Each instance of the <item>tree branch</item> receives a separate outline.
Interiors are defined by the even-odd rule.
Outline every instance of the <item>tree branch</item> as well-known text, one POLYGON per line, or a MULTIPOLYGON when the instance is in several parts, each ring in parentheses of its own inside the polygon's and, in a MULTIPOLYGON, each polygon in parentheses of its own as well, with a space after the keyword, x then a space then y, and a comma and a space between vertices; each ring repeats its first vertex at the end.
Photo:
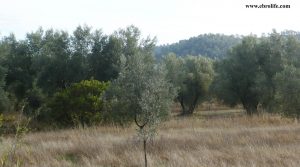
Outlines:
POLYGON ((137 119, 137 114, 135 114, 135 118, 134 119, 137 126, 141 129, 145 128, 143 127, 148 123, 148 119, 145 123, 142 124, 139 124, 138 120, 137 119))

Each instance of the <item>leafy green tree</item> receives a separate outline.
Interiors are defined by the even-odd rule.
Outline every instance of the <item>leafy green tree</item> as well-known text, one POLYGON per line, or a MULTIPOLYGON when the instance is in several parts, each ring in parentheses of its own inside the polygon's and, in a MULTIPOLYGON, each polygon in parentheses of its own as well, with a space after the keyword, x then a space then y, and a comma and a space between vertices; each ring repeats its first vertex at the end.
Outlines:
POLYGON ((35 81, 39 80, 40 75, 44 69, 45 66, 48 62, 50 58, 46 56, 48 51, 47 46, 46 48, 47 43, 44 37, 45 32, 44 31, 42 28, 40 28, 35 32, 27 33, 25 41, 28 49, 28 54, 32 56, 32 69, 35 73, 35 77, 34 79, 35 81))
POLYGON ((101 123, 103 115, 103 97, 104 91, 109 87, 109 83, 102 82, 95 80, 84 80, 79 83, 74 83, 69 87, 55 94, 49 104, 49 108, 51 109, 50 118, 59 125, 64 126, 73 126, 80 125, 84 127, 86 125, 90 125, 94 124, 101 123))
POLYGON ((43 46, 41 49, 40 57, 36 57, 35 63, 35 68, 40 70, 37 79, 37 85, 46 93, 51 95, 58 90, 68 87, 74 79, 72 77, 74 75, 70 69, 69 66, 71 52, 70 47, 70 39, 68 33, 61 31, 62 32, 50 30, 46 31, 43 37, 43 46))
POLYGON ((279 111, 284 114, 288 116, 295 117, 299 119, 300 117, 300 68, 297 68, 293 66, 286 66, 284 70, 281 72, 277 74, 275 79, 277 84, 277 92, 276 97, 277 101, 279 104, 279 111))
POLYGON ((177 57, 177 55, 173 53, 169 53, 168 55, 164 57, 163 62, 166 67, 167 71, 167 79, 171 81, 171 83, 179 89, 179 92, 178 92, 180 95, 180 91, 184 86, 184 79, 186 75, 184 70, 184 59, 182 58, 177 57))
POLYGON ((128 58, 129 57, 140 52, 147 54, 152 54, 153 50, 155 46, 155 39, 148 38, 144 39, 141 39, 140 32, 138 28, 133 26, 128 27, 120 30, 109 36, 103 35, 100 31, 96 31, 93 35, 93 42, 92 51, 88 58, 89 65, 90 75, 101 81, 107 81, 111 80, 116 79, 120 70, 120 57, 123 55, 128 58))
POLYGON ((92 50, 93 40, 92 41, 93 36, 91 31, 91 27, 85 26, 80 26, 73 32, 73 36, 70 37, 71 52, 70 59, 68 65, 70 73, 70 78, 72 78, 72 82, 78 82, 86 78, 88 74, 88 65, 87 58, 89 54, 91 54, 92 50))
POLYGON ((214 76, 213 63, 209 58, 202 57, 186 56, 188 57, 184 58, 185 62, 185 69, 186 77, 184 81, 184 85, 182 93, 182 95, 180 98, 180 102, 182 106, 184 116, 186 114, 192 114, 199 103, 204 101, 207 97, 209 88, 214 76))
MULTIPOLYGON (((259 38, 253 37, 245 37, 242 42, 242 43, 233 48, 229 53, 229 57, 217 63, 217 76, 213 85, 213 89, 219 97, 229 104, 234 105, 242 103, 248 114, 258 113, 257 109, 258 105, 265 111, 271 112, 276 111, 279 105, 284 106, 282 98, 278 101, 275 97, 284 97, 283 92, 285 86, 296 82, 293 80, 286 80, 285 85, 279 84, 283 77, 283 73, 296 75, 291 68, 285 68, 288 67, 294 67, 297 69, 298 65, 300 46, 299 40, 295 36, 288 33, 280 34, 274 30, 270 35, 259 38)), ((294 90, 298 90, 296 86, 294 90)))
POLYGON ((299 33, 293 32, 285 32, 281 35, 283 39, 283 48, 282 50, 285 54, 283 66, 281 71, 275 74, 274 80, 276 88, 276 92, 275 101, 277 105, 275 105, 278 111, 282 113, 287 116, 293 117, 300 118, 300 80, 300 55, 299 57, 300 49, 300 42, 299 33))
POLYGON ((207 97, 210 85, 214 77, 213 62, 208 58, 203 57, 187 56, 183 58, 177 58, 175 54, 169 54, 164 60, 166 66, 168 70, 167 78, 175 85, 179 88, 177 99, 181 105, 182 109, 182 115, 189 115, 193 113, 198 104, 204 101, 207 97))
POLYGON ((43 46, 44 42, 43 38, 44 32, 44 30, 40 27, 37 31, 29 33, 26 34, 26 37, 25 42, 27 43, 28 53, 34 57, 36 57, 40 56, 41 49, 43 46))
POLYGON ((135 54, 126 59, 124 55, 122 60, 123 64, 118 78, 113 82, 112 89, 114 89, 113 99, 121 103, 122 108, 117 108, 120 110, 125 110, 131 117, 135 122, 138 127, 138 133, 142 140, 144 149, 145 166, 147 166, 147 140, 153 136, 156 132, 157 127, 160 121, 164 119, 169 115, 170 107, 175 96, 175 90, 170 83, 168 83, 165 77, 166 73, 162 66, 157 66, 153 57, 151 54, 145 54, 141 53, 139 54, 135 54))
POLYGON ((252 114, 257 112, 257 106, 259 103, 259 91, 257 90, 256 79, 259 72, 259 67, 257 61, 256 54, 257 38, 250 36, 243 39, 242 43, 236 46, 229 52, 229 57, 217 63, 216 68, 217 74, 214 83, 213 89, 216 95, 224 101, 224 102, 233 106, 237 104, 242 104, 246 110, 248 114, 252 114))
POLYGON ((4 38, 2 42, 2 47, 4 47, 6 51, 4 53, 4 60, 2 61, 3 65, 7 70, 5 80, 6 81, 5 90, 8 92, 10 101, 12 102, 16 110, 19 106, 20 108, 19 103, 25 99, 28 91, 32 88, 32 86, 34 79, 35 73, 32 67, 32 55, 29 54, 29 50, 25 41, 17 41, 13 34, 8 37, 4 38))
POLYGON ((115 32, 114 36, 120 40, 122 41, 122 53, 127 57, 136 54, 139 49, 138 46, 139 46, 139 42, 141 33, 139 29, 136 27, 132 25, 130 26, 129 26, 124 29, 120 29, 119 31, 115 32))
POLYGON ((298 33, 299 37, 298 35, 299 38, 294 37, 296 36, 291 35, 286 37, 284 44, 284 51, 286 55, 285 60, 285 64, 295 66, 296 68, 300 68, 300 58, 299 54, 300 50, 300 36, 298 33))
POLYGON ((257 60, 257 65, 259 69, 258 73, 256 77, 256 90, 260 93, 259 103, 261 104, 262 108, 269 112, 273 111, 275 106, 275 101, 276 83, 274 82, 274 78, 277 73, 283 70, 284 63, 286 58, 286 54, 284 46, 286 42, 283 36, 278 33, 274 30, 268 37, 263 37, 258 40, 255 50, 257 51, 255 56, 257 60))
POLYGON ((156 38, 151 39, 153 38, 148 37, 144 39, 141 38, 141 34, 140 30, 136 27, 132 25, 124 29, 122 29, 114 33, 114 37, 118 39, 122 42, 122 54, 126 56, 127 58, 135 54, 142 52, 145 54, 153 54, 153 51, 155 47, 156 42, 156 38))
POLYGON ((113 36, 112 35, 108 37, 104 35, 99 31, 96 31, 93 37, 93 42, 94 44, 92 49, 92 53, 89 55, 88 59, 90 72, 90 76, 96 77, 95 78, 95 79, 103 81, 108 81, 117 78, 120 68, 120 57, 122 54, 122 41, 121 41, 117 38, 113 36))

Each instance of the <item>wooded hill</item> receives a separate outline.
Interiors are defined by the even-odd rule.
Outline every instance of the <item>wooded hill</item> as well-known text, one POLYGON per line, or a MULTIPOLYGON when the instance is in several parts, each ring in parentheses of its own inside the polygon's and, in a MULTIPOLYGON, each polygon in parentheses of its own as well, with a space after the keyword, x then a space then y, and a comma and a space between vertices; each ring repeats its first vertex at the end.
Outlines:
POLYGON ((200 55, 209 57, 215 59, 219 58, 223 58, 227 53, 228 49, 229 49, 238 44, 241 42, 242 36, 227 35, 219 34, 204 34, 196 37, 192 37, 186 40, 180 40, 179 42, 171 44, 157 46, 155 49, 155 54, 158 58, 171 52, 174 53, 179 56, 192 55, 196 56, 200 55))

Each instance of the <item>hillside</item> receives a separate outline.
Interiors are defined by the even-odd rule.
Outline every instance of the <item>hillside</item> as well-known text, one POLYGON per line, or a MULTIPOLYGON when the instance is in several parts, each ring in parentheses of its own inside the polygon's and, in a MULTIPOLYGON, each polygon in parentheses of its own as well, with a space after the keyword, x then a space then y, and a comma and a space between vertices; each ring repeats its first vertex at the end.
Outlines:
POLYGON ((225 56, 228 49, 242 41, 241 40, 241 37, 232 35, 214 34, 205 34, 194 37, 193 37, 187 40, 182 40, 177 43, 166 45, 157 46, 155 50, 155 54, 157 57, 161 57, 171 52, 172 52, 180 56, 191 55, 202 55, 207 56, 211 58, 221 58, 225 56))

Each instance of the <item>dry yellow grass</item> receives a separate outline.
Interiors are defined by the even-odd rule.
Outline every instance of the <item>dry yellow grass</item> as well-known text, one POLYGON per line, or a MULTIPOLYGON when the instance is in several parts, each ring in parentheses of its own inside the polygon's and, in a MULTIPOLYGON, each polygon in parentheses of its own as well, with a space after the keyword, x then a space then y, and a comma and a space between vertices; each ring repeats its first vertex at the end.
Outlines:
MULTIPOLYGON (((196 116, 192 118, 173 118, 162 125, 157 136, 149 144, 149 165, 153 167, 198 167, 213 167, 217 166, 224 167, 239 166, 280 167, 286 166, 293 167, 298 167, 300 164, 300 124, 290 119, 281 118, 280 116, 275 116, 265 115, 261 117, 252 117, 240 116, 237 111, 222 112, 216 114, 208 112, 196 116), (223 113, 231 113, 230 115, 222 116, 215 116, 223 113)), ((141 143, 136 138, 134 126, 129 128, 107 127, 99 127, 84 129, 65 130, 52 132, 43 132, 27 134, 24 138, 21 146, 17 151, 18 157, 22 160, 23 166, 42 167, 115 167, 123 166, 136 167, 143 165, 143 159, 141 143)), ((0 149, 0 154, 3 154, 3 148, 11 144, 12 138, 4 138, 1 143, 0 149)))

